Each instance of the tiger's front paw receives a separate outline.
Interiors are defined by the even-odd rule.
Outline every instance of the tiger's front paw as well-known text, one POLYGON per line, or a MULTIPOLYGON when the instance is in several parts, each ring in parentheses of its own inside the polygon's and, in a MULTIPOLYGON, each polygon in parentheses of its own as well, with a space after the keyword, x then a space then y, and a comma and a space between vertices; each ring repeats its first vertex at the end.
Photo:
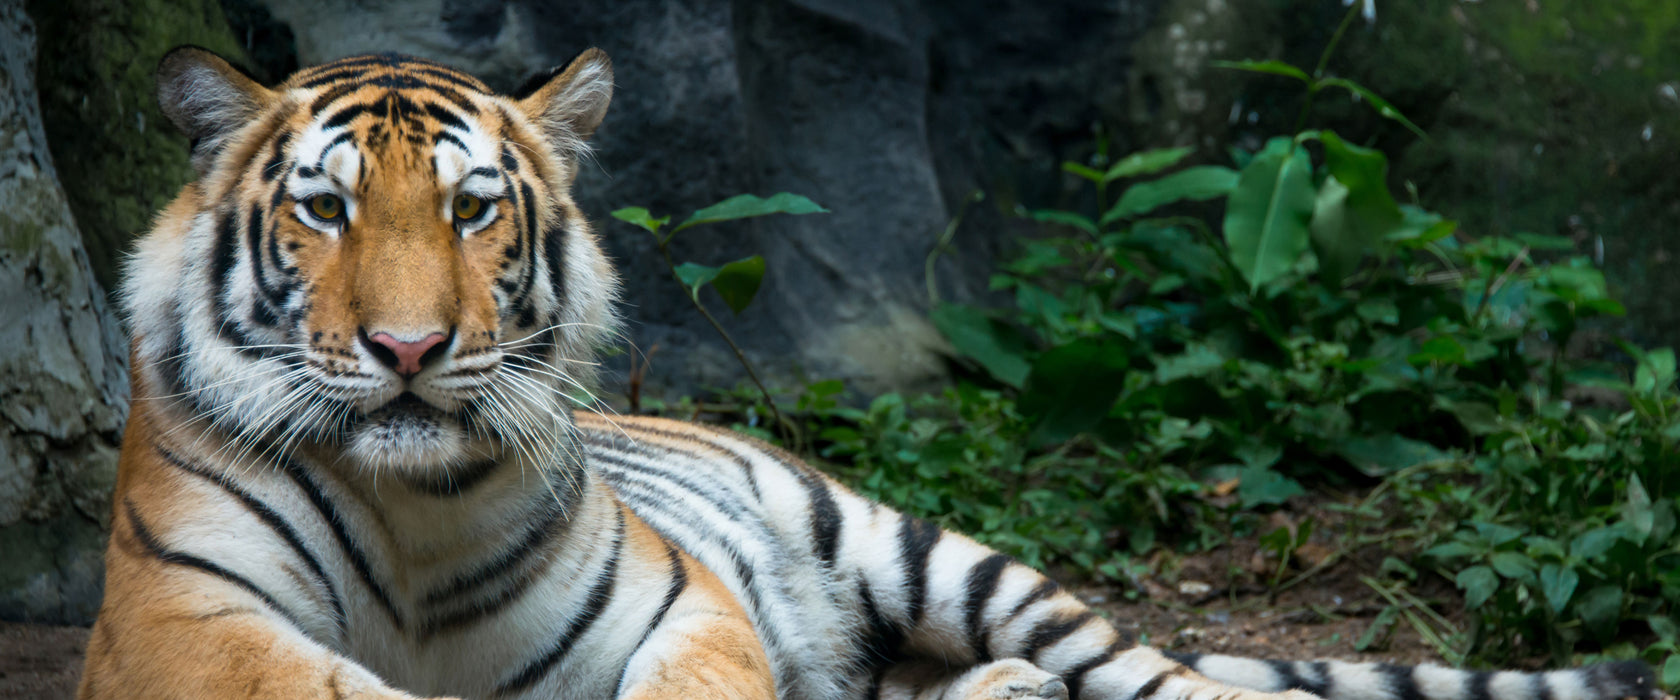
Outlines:
POLYGON ((975 667, 959 676, 942 698, 950 700, 1069 700, 1068 686, 1058 677, 1022 659, 1004 659, 975 667))

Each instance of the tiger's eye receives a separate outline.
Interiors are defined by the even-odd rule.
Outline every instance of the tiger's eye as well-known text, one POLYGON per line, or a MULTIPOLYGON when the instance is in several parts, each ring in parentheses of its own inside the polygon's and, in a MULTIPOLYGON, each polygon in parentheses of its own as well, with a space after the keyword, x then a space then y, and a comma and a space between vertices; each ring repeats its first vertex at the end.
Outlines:
POLYGON ((327 221, 336 220, 342 213, 343 209, 342 202, 336 195, 318 195, 309 200, 308 205, 310 212, 321 220, 327 221))
POLYGON ((483 209, 484 201, 477 197, 463 194, 455 196, 452 207, 454 216, 458 221, 469 221, 477 217, 483 209))

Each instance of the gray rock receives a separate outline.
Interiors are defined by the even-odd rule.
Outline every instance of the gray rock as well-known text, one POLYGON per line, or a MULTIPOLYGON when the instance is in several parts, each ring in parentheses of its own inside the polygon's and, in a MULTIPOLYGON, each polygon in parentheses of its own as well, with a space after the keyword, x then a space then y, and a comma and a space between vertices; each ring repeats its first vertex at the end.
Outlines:
POLYGON ((0 619, 84 624, 92 619, 101 595, 102 555, 120 437, 129 401, 123 336, 94 277, 53 166, 40 120, 35 82, 34 29, 18 0, 0 0, 0 519, 0 619))
POLYGON ((676 259, 716 264, 758 253, 767 257, 768 275, 756 305, 735 318, 713 297, 711 306, 757 364, 783 386, 805 377, 843 377, 864 391, 916 387, 943 376, 939 336, 927 320, 926 259, 936 237, 973 189, 1002 194, 967 217, 954 254, 941 258, 939 273, 945 299, 983 295, 993 256, 1019 226, 1006 215, 1022 197, 1039 207, 1060 195, 1054 163, 1069 144, 1089 142, 1093 122, 1125 113, 1130 44, 1147 29, 1156 0, 997 1, 980 4, 950 0, 637 0, 550 2, 531 0, 431 0, 389 5, 340 0, 265 1, 268 10, 295 34, 300 63, 309 64, 367 51, 400 50, 464 67, 503 88, 594 45, 613 56, 618 86, 612 111, 596 137, 595 167, 586 169, 578 186, 581 204, 596 221, 626 278, 627 338, 644 353, 658 346, 647 381, 655 394, 734 384, 740 368, 667 274, 648 235, 606 216, 615 208, 636 205, 679 215, 734 194, 789 191, 807 195, 832 210, 830 215, 767 219, 686 230, 674 245, 676 259))

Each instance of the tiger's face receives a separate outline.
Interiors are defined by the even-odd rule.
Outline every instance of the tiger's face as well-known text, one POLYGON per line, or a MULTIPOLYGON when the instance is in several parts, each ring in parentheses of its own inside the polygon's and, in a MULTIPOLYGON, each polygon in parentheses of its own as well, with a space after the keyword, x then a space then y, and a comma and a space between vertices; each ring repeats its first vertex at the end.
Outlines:
POLYGON ((263 87, 209 52, 188 48, 169 53, 159 68, 159 97, 166 113, 194 142, 194 162, 201 174, 160 217, 130 264, 124 296, 136 338, 137 370, 146 388, 223 431, 240 453, 280 453, 306 442, 338 450, 354 464, 430 478, 519 449, 531 457, 570 428, 565 398, 588 390, 590 349, 611 326, 612 273, 568 191, 585 141, 600 122, 611 95, 611 68, 604 54, 593 49, 514 96, 496 95, 476 79, 438 64, 394 54, 352 57, 301 71, 274 88, 263 87))

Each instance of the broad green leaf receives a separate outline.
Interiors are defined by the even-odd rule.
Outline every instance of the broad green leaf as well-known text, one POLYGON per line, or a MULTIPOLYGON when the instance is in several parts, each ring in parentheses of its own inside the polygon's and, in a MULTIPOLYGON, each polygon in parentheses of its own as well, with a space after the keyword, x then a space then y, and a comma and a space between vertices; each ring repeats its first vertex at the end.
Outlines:
POLYGON ((1308 153, 1290 139, 1280 137, 1272 140, 1241 173, 1238 183, 1230 196, 1224 223, 1224 233, 1234 264, 1250 285, 1251 292, 1291 270, 1308 248, 1308 225, 1312 215, 1315 197, 1308 153))
POLYGON ((943 304, 932 310, 930 317, 936 327, 960 354, 973 360, 1000 382, 1018 388, 1024 385, 1031 367, 1026 358, 1027 346, 1023 339, 1011 328, 991 318, 980 309, 952 304, 943 304))
POLYGON ((1391 433, 1387 433, 1374 436, 1356 437, 1344 440, 1333 450, 1365 475, 1376 477, 1414 466, 1451 459, 1450 455, 1427 443, 1407 438, 1391 433))
POLYGON ((1542 590, 1548 603, 1554 612, 1561 613, 1570 601, 1579 582, 1579 576, 1573 569, 1564 567, 1557 564, 1549 563, 1541 567, 1540 578, 1542 590))
POLYGON ((1613 634, 1620 620, 1623 597, 1622 589, 1615 585, 1603 585, 1592 589, 1580 596, 1575 602, 1574 607, 1587 629, 1600 639, 1607 639, 1613 634))
POLYGON ((1491 545, 1496 547, 1519 539, 1525 531, 1520 528, 1494 523, 1477 521, 1472 523, 1478 534, 1491 545))
POLYGON ((1347 90, 1358 98, 1368 102, 1381 116, 1396 121, 1425 141, 1429 140, 1428 135, 1419 127, 1408 119, 1389 102, 1367 88, 1350 80, 1339 78, 1325 78, 1318 81, 1313 87, 1314 91, 1326 87, 1338 87, 1347 90))
POLYGON ((1507 579, 1520 580, 1528 579, 1533 575, 1535 567, 1534 561, 1521 553, 1506 551, 1508 552, 1497 552, 1490 557, 1489 564, 1499 575, 1507 579))
POLYGON ((1377 242, 1400 226, 1403 219, 1400 209, 1388 189, 1386 179, 1387 161, 1381 152, 1347 143, 1333 132, 1325 131, 1319 135, 1325 149, 1326 167, 1330 175, 1321 187, 1316 200, 1311 230, 1321 272, 1328 285, 1337 289, 1353 271, 1362 257, 1371 251, 1377 242))
POLYGON ((612 216, 620 220, 643 228, 651 233, 657 234, 660 228, 671 220, 669 216, 654 218, 646 208, 640 207, 627 207, 611 212, 612 216))
POLYGON ((1293 78, 1310 84, 1311 79, 1306 72, 1290 64, 1276 60, 1259 61, 1249 60, 1241 61, 1214 61, 1210 64, 1215 67, 1258 73, 1269 74, 1293 78))
POLYGON ((1062 210, 1035 210, 1030 213, 1030 217, 1036 221, 1063 225, 1078 229, 1094 236, 1098 234, 1098 225, 1088 217, 1078 213, 1062 210))
POLYGON ((1187 346, 1182 354, 1163 357, 1156 359, 1155 378, 1157 383, 1165 384, 1187 377, 1201 377, 1218 370, 1224 365, 1225 359, 1217 350, 1207 343, 1196 342, 1187 346))
POLYGON ((1680 687, 1680 653, 1676 653, 1670 655, 1663 665, 1661 673, 1661 684, 1671 691, 1680 687))
POLYGON ((1467 543, 1454 541, 1434 546, 1424 551, 1423 555, 1444 559, 1450 559, 1468 556, 1478 553, 1479 550, 1467 543))
POLYGON ((701 287, 715 279, 722 268, 705 266, 690 262, 686 262, 678 265, 674 268, 674 272, 684 285, 688 287, 692 298, 698 300, 699 291, 701 287))
POLYGON ((1145 213, 1174 202, 1185 200, 1202 201, 1227 195, 1235 188, 1239 177, 1237 172, 1220 166, 1195 166, 1156 180, 1136 184, 1126 189, 1117 203, 1101 217, 1100 223, 1105 226, 1115 221, 1145 213))
POLYGON ((691 297, 697 301, 700 289, 708 283, 712 284, 733 312, 738 314, 748 306, 758 291, 765 271, 765 261, 759 256, 754 256, 716 267, 710 267, 688 262, 676 266, 675 273, 690 291, 691 297))
POLYGON ((1247 467, 1238 472, 1239 483, 1237 493, 1244 508, 1251 508, 1262 505, 1280 505, 1286 502, 1289 498, 1306 493, 1305 489, 1295 480, 1266 467, 1247 467))
POLYGON ((1647 618, 1648 625, 1661 641, 1673 643, 1680 642, 1680 623, 1665 615, 1652 615, 1647 618))
POLYGON ((1643 545, 1651 533, 1654 526, 1654 513, 1651 498, 1637 474, 1630 474, 1627 489, 1627 499, 1622 509, 1623 518, 1631 532, 1633 542, 1643 545))
POLYGON ((760 288, 765 271, 765 260, 760 256, 757 255, 723 265, 711 283, 735 315, 741 313, 751 302, 760 288))
POLYGON ((1057 444, 1098 426, 1122 390, 1129 358, 1124 348, 1116 344, 1083 339, 1047 351, 1034 362, 1018 404, 1021 412, 1035 420, 1034 442, 1038 444, 1057 444))
POLYGON ((1609 551, 1614 544, 1624 536, 1620 527, 1607 526, 1593 529, 1574 538, 1570 545, 1570 557, 1587 562, 1602 556, 1609 551))
POLYGON ((1131 177, 1158 172, 1175 165, 1195 150, 1189 146, 1177 148, 1150 150, 1128 155, 1113 165, 1102 177, 1105 182, 1127 177, 1131 177))
POLYGON ((829 211, 804 196, 783 192, 767 198, 762 198, 749 194, 737 195, 697 211, 672 230, 672 234, 696 225, 782 213, 799 215, 817 213, 825 213, 829 211))
POLYGON ((1465 604, 1467 609, 1474 610, 1478 608, 1490 598, 1498 588, 1499 580, 1493 569, 1487 566, 1478 565, 1466 569, 1458 573, 1454 580, 1458 586, 1465 594, 1465 604))
POLYGON ((1676 356, 1672 348, 1661 348, 1651 351, 1640 358, 1636 370, 1634 388, 1641 393, 1662 393, 1673 387, 1676 377, 1676 356))

